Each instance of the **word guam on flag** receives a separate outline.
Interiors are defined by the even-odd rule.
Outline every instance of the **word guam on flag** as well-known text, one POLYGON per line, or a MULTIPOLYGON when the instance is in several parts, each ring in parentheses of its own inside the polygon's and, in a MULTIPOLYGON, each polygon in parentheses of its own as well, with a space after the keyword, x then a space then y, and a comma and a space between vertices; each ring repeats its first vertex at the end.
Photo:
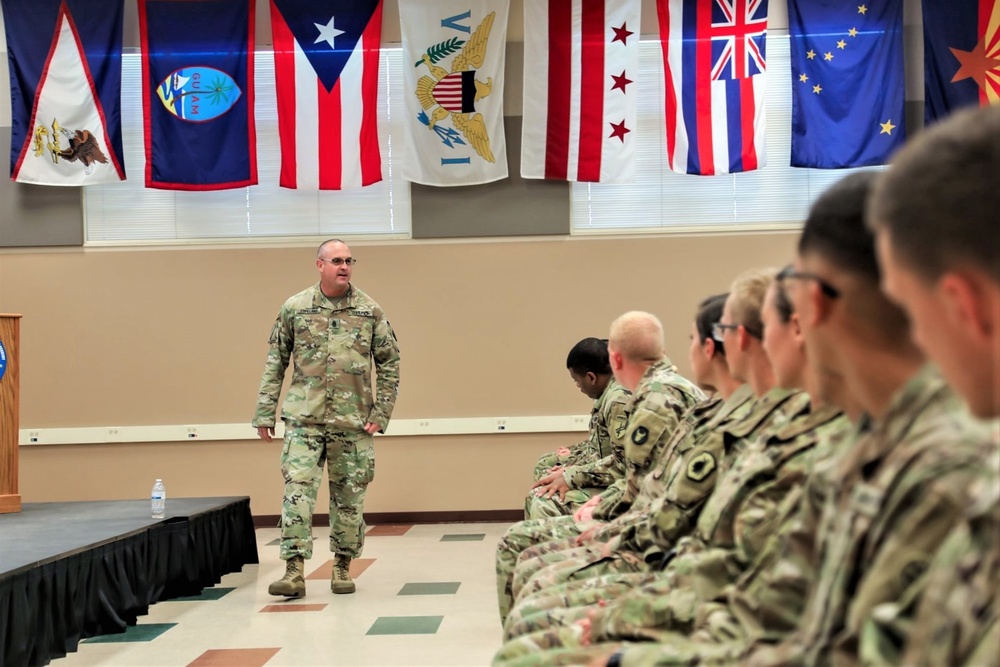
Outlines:
POLYGON ((400 18, 403 46, 406 132, 401 170, 404 179, 427 185, 450 186, 481 184, 506 178, 508 174, 503 119, 504 60, 509 0, 400 0, 400 18))
POLYGON ((185 190, 215 190, 244 187, 257 184, 256 139, 254 116, 253 59, 254 3, 247 0, 138 0, 141 51, 146 168, 145 181, 149 188, 185 190))
POLYGON ((333 190, 358 188, 382 181, 381 160, 377 125, 377 109, 383 0, 271 0, 271 14, 281 159, 280 186, 288 188, 333 190))
POLYGON ((621 183, 634 181, 636 110, 641 0, 551 0, 525 3, 524 30, 525 63, 521 166, 521 177, 592 182, 621 183))
POLYGON ((924 32, 925 92, 925 122, 930 123, 942 118, 959 108, 971 105, 983 106, 1000 103, 1000 4, 995 0, 922 0, 924 32))
POLYGON ((121 105, 121 64, 123 0, 2 0, 10 76, 12 119, 10 178, 16 182, 63 186, 79 186, 125 180, 122 154, 121 105))
POLYGON ((791 166, 832 169, 886 164, 893 152, 905 142, 904 120, 903 0, 788 0, 793 103, 791 149, 791 166))

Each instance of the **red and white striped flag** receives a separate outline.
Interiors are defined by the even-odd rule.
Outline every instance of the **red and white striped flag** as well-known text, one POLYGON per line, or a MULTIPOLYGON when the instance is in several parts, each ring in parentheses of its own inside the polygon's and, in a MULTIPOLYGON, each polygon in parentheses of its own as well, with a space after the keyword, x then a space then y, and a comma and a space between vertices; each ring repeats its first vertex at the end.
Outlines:
POLYGON ((377 123, 377 101, 383 0, 271 0, 271 15, 281 156, 280 186, 290 188, 336 190, 362 187, 382 180, 377 123))
POLYGON ((551 0, 526 2, 524 10, 524 100, 521 172, 522 177, 560 180, 617 183, 633 181, 635 176, 636 82, 638 71, 641 0, 551 0))

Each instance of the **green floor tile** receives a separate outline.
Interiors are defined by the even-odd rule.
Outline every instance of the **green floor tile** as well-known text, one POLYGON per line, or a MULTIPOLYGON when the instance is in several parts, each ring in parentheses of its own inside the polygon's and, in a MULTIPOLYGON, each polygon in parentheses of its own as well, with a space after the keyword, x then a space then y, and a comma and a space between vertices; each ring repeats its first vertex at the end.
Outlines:
POLYGON ((399 635, 422 634, 436 634, 444 616, 403 616, 401 617, 379 617, 366 633, 368 635, 399 635))
POLYGON ((134 626, 129 626, 124 633, 116 634, 101 635, 83 640, 81 643, 114 643, 145 642, 152 641, 165 632, 176 625, 176 623, 152 623, 150 624, 142 624, 134 626))
POLYGON ((440 541, 483 541, 485 537, 485 534, 444 534, 440 541))
POLYGON ((447 595, 454 594, 459 590, 460 582, 430 582, 426 583, 407 583, 400 590, 397 595, 447 595))
POLYGON ((217 600, 223 597, 235 589, 232 587, 217 587, 204 589, 199 596, 189 596, 174 598, 167 601, 200 601, 217 600))

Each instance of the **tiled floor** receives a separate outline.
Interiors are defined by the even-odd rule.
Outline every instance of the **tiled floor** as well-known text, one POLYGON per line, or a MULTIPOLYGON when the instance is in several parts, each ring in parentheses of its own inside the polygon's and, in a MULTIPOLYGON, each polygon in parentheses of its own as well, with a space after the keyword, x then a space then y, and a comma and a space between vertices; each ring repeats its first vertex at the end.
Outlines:
POLYGON ((500 626, 496 606, 493 550, 508 524, 483 523, 372 527, 366 539, 364 558, 351 563, 358 590, 354 595, 333 595, 328 587, 332 563, 323 529, 316 528, 315 557, 307 562, 307 597, 288 601, 267 595, 267 584, 281 576, 285 566, 278 558, 277 529, 261 529, 256 532, 261 564, 224 577, 220 584, 199 596, 158 603, 125 634, 96 637, 81 643, 76 653, 52 662, 53 667, 177 665, 207 667, 355 666, 359 667, 486 666, 500 644, 500 626))

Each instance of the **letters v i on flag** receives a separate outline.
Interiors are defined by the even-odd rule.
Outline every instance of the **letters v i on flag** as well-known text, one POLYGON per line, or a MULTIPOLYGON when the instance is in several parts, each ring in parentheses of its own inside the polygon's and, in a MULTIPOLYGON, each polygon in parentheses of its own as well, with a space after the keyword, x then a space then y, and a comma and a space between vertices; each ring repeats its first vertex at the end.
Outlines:
POLYGON ((406 92, 406 133, 401 171, 404 179, 427 185, 446 186, 481 184, 507 177, 506 149, 503 125, 503 72, 509 0, 458 1, 454 0, 400 0, 400 16, 404 58, 404 88, 406 92))

